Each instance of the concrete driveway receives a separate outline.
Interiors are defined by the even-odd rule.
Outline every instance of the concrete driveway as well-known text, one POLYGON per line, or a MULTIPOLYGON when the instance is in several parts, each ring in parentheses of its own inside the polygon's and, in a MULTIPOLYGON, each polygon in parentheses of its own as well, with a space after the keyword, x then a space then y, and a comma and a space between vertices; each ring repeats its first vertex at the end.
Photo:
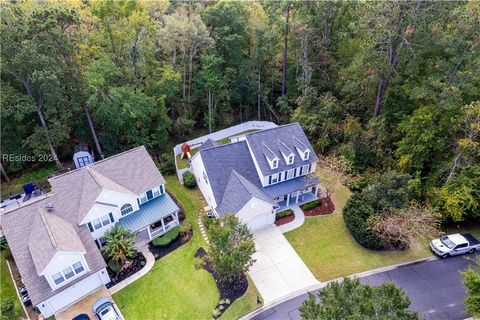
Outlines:
POLYGON ((278 299, 297 291, 319 283, 284 236, 278 227, 272 225, 253 232, 254 239, 256 248, 256 252, 253 257, 256 261, 250 269, 249 274, 263 298, 264 304, 267 305, 278 299))
MULTIPOLYGON (((466 318, 464 301, 466 293, 461 279, 460 272, 473 265, 476 257, 473 253, 472 255, 454 257, 446 259, 420 262, 398 267, 387 271, 383 271, 360 277, 361 282, 373 285, 391 282, 402 288, 411 300, 410 309, 419 313, 420 317, 427 320, 460 320, 466 318)), ((268 308, 248 319, 261 320, 301 320, 298 308, 309 295, 303 294, 268 308)), ((480 253, 476 256, 480 259, 480 253)), ((315 289, 314 293, 319 292, 315 289)))

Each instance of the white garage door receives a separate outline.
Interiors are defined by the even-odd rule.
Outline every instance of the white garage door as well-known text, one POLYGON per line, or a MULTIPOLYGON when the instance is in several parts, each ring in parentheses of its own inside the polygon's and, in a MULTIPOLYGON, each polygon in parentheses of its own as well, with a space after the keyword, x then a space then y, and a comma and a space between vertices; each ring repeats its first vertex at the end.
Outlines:
POLYGON ((77 283, 56 295, 49 299, 49 302, 55 313, 75 302, 96 289, 103 285, 99 275, 95 274, 77 283))
POLYGON ((263 213, 265 214, 261 214, 254 217, 245 221, 250 230, 257 230, 264 227, 268 225, 268 217, 269 213, 263 213))

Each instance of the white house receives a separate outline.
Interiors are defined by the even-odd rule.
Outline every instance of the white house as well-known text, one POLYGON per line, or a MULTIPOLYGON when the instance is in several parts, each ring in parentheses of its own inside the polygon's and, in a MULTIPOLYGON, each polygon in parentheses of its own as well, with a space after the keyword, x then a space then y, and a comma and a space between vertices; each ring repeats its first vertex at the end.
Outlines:
POLYGON ((292 204, 304 203, 316 199, 320 181, 315 172, 318 159, 301 127, 298 123, 293 123, 247 134, 241 137, 236 137, 231 144, 220 145, 214 141, 208 140, 202 145, 197 153, 191 158, 191 165, 199 187, 212 210, 219 216, 229 213, 234 213, 253 230, 263 227, 274 222, 276 213, 286 209, 292 204))
POLYGON ((57 313, 104 285, 110 282, 105 263, 99 249, 104 243, 103 235, 117 224, 121 224, 138 235, 138 245, 145 244, 179 224, 178 214, 179 208, 165 190, 165 181, 144 147, 139 147, 49 179, 52 189, 46 196, 13 210, 6 212, 2 217, 2 228, 22 278, 33 303, 46 318, 57 313))

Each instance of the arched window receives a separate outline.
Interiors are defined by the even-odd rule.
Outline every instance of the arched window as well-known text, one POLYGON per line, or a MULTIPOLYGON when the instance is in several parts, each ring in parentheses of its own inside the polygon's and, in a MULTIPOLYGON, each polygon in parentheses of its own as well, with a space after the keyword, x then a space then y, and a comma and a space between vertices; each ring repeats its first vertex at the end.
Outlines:
POLYGON ((121 208, 121 215, 124 216, 134 211, 133 210, 133 209, 131 204, 127 203, 128 204, 124 204, 121 208))

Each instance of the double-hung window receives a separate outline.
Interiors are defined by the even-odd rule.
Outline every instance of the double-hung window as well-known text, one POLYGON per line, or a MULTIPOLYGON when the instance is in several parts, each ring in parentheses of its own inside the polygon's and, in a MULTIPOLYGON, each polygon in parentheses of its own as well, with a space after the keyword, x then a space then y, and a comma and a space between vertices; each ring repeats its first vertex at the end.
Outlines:
POLYGON ((278 182, 278 174, 274 174, 270 177, 272 177, 271 179, 271 183, 274 184, 278 182))
POLYGON ((57 273, 52 276, 52 278, 53 280, 56 285, 58 285, 65 281, 65 278, 64 278, 62 273, 60 272, 57 273))
POLYGON ((289 156, 288 159, 288 164, 292 164, 294 161, 294 155, 293 154, 289 156))
POLYGON ((110 213, 99 218, 92 220, 89 226, 90 231, 92 232, 95 230, 97 230, 113 222, 114 221, 111 221, 110 213))
POLYGON ((73 263, 73 268, 75 272, 75 274, 78 274, 84 271, 85 270, 82 263, 80 261, 78 262, 74 264, 73 263))
POLYGON ((303 171, 303 175, 305 175, 309 173, 309 167, 310 166, 306 165, 302 167, 303 171))
POLYGON ((153 197, 156 197, 160 195, 159 187, 154 187, 156 188, 152 189, 153 193, 153 197))
POLYGON ((55 274, 51 277, 53 281, 57 286, 61 284, 67 280, 73 278, 73 277, 82 273, 86 270, 85 269, 81 261, 78 261, 72 265, 67 267, 60 272, 59 272, 55 274))
POLYGON ((289 171, 288 169, 287 179, 292 179, 294 176, 295 169, 290 169, 289 171))
POLYGON ((75 275, 73 270, 70 266, 66 268, 62 271, 63 275, 64 273, 65 279, 69 279, 73 277, 75 275))

